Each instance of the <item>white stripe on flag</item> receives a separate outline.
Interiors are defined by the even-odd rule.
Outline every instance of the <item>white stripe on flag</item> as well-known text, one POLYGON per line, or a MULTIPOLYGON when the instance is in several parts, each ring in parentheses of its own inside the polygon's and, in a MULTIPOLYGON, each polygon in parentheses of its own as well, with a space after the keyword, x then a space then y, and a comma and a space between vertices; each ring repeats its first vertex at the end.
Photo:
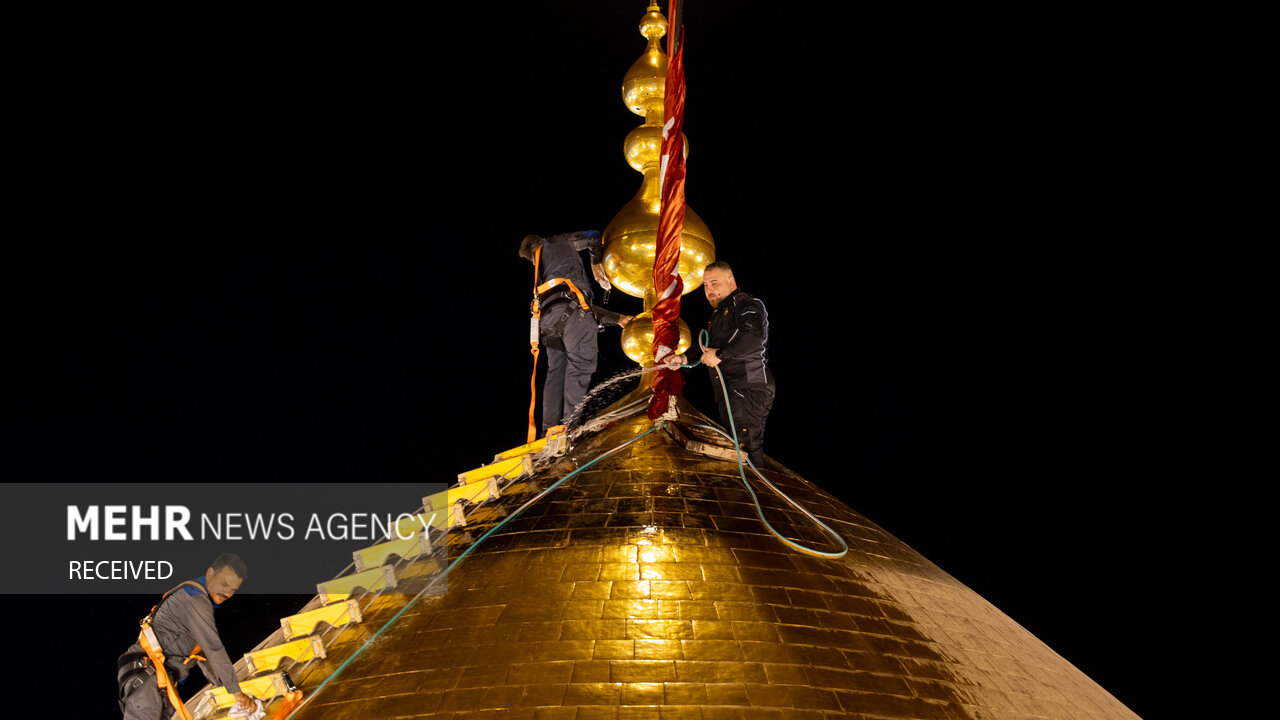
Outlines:
POLYGON ((672 296, 676 286, 676 282, 673 280, 663 292, 659 299, 665 299, 672 296))

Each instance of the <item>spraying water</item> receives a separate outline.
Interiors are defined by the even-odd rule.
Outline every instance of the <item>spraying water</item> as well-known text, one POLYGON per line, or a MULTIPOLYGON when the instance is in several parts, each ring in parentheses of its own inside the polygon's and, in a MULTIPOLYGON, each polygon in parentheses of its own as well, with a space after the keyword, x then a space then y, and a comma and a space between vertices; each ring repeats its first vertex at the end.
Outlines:
POLYGON ((565 421, 566 429, 571 432, 579 427, 584 420, 588 419, 635 387, 623 384, 626 380, 637 377, 649 371, 657 369, 656 367, 649 368, 637 367, 630 370, 623 371, 604 381, 588 391, 582 402, 577 406, 565 421))
MULTIPOLYGON (((648 367, 640 367, 620 372, 588 391, 582 402, 577 406, 565 421, 567 431, 571 433, 579 428, 583 421, 594 416, 602 409, 618 399, 625 393, 615 393, 623 381, 667 367, 661 364, 648 367)), ((699 344, 705 348, 707 331, 703 330, 699 339, 699 344)), ((697 361, 691 364, 680 365, 680 367, 689 368, 699 366, 701 362, 697 361)), ((628 392, 635 387, 626 387, 628 392)))

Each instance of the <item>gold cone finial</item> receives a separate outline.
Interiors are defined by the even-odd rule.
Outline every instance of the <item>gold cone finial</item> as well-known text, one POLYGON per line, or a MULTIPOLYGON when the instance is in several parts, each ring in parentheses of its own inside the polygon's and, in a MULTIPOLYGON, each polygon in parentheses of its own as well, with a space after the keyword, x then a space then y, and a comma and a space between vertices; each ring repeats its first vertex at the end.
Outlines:
MULTIPOLYGON (((640 34, 647 40, 645 50, 624 75, 621 98, 630 111, 645 118, 644 123, 630 132, 624 142, 624 155, 629 166, 642 174, 641 186, 638 192, 615 216, 605 229, 603 239, 605 250, 604 268, 609 281, 621 291, 644 300, 644 311, 622 331, 623 350, 630 359, 643 365, 652 364, 651 351, 654 334, 651 311, 656 299, 652 278, 661 195, 659 172, 667 60, 661 41, 668 31, 668 22, 656 3, 650 3, 639 24, 640 34)), ((686 206, 678 268, 687 294, 701 286, 703 268, 715 259, 714 241, 706 225, 691 207, 686 206)), ((677 351, 682 353, 690 347, 692 335, 682 319, 679 325, 680 339, 677 351)), ((687 138, 683 138, 687 155, 687 138)))

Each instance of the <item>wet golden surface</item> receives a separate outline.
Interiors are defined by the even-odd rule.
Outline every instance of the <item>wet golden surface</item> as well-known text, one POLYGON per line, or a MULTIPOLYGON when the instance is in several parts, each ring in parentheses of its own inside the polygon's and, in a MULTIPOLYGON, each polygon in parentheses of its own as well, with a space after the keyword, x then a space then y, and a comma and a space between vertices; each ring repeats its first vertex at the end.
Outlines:
MULTIPOLYGON (((1137 717, 1057 654, 969 589, 826 492, 774 463, 765 472, 775 483, 843 536, 851 551, 837 560, 793 552, 767 532, 732 463, 684 451, 668 433, 657 431, 573 477, 484 541, 448 575, 448 594, 423 597, 335 676, 342 661, 406 606, 409 595, 384 594, 365 611, 365 622, 348 627, 328 653, 293 679, 312 697, 296 718, 335 720, 378 718, 617 718, 920 718, 931 720, 1137 717)), ((558 478, 652 426, 643 416, 622 420, 575 446, 559 464, 495 501, 472 509, 476 524, 450 534, 451 557, 558 478)), ((757 488, 767 518, 784 536, 817 549, 838 550, 811 522, 768 489, 757 488)), ((706 422, 685 406, 680 422, 706 422)))

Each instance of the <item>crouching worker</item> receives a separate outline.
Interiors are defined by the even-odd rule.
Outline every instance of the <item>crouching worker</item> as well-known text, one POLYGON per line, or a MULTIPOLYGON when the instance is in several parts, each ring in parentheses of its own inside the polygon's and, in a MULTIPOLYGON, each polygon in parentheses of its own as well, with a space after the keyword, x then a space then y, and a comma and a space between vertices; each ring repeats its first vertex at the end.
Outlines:
POLYGON ((142 623, 143 630, 138 640, 118 660, 118 677, 120 705, 125 720, 158 720, 171 716, 166 706, 172 706, 178 717, 189 718, 177 695, 176 688, 189 674, 191 660, 198 661, 205 676, 212 684, 224 686, 236 699, 238 705, 247 711, 256 706, 255 701, 240 690, 232 663, 221 641, 214 619, 214 610, 236 593, 247 575, 246 565, 238 555, 221 554, 202 576, 185 582, 166 593, 142 623), (163 654, 163 665, 158 667, 154 659, 163 654))

